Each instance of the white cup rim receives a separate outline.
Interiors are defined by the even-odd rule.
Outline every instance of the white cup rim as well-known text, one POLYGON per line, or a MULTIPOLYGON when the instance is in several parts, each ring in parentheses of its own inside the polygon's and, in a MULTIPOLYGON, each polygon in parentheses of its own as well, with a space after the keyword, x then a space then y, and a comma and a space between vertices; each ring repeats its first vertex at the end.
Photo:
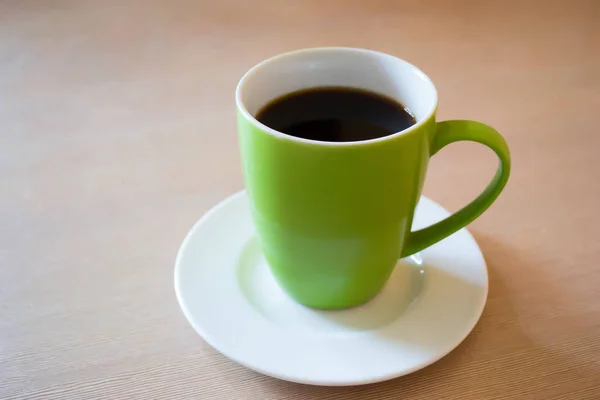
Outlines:
POLYGON ((296 50, 279 54, 266 59, 253 66, 242 76, 237 85, 235 93, 236 104, 239 111, 245 119, 258 129, 280 139, 288 140, 301 143, 323 146, 336 147, 348 147, 375 143, 387 141, 410 133, 421 128, 425 123, 433 118, 436 112, 438 99, 437 92, 434 84, 430 78, 416 66, 398 57, 385 53, 373 50, 367 49, 348 47, 317 47, 296 50), (432 92, 432 100, 425 115, 417 119, 415 124, 405 129, 393 134, 373 139, 347 142, 332 142, 315 140, 296 137, 273 129, 257 120, 247 108, 242 99, 247 82, 259 71, 270 64, 303 54, 320 52, 342 52, 359 53, 376 57, 385 58, 391 58, 407 67, 416 77, 424 81, 430 88, 432 92))

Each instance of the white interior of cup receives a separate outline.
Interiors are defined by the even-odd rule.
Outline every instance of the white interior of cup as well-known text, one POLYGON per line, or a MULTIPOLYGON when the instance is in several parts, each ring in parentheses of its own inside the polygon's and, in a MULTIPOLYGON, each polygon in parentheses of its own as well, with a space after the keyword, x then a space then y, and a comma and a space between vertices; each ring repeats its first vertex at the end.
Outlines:
POLYGON ((276 98, 295 91, 317 87, 332 86, 351 87, 367 90, 384 95, 401 103, 411 111, 416 119, 417 123, 403 132, 414 129, 419 123, 428 119, 435 111, 437 103, 437 92, 431 80, 421 71, 410 63, 390 55, 370 50, 350 48, 313 48, 286 53, 263 61, 248 71, 241 79, 236 90, 236 100, 238 108, 256 125, 276 135, 280 133, 264 126, 254 119, 261 108, 276 98))

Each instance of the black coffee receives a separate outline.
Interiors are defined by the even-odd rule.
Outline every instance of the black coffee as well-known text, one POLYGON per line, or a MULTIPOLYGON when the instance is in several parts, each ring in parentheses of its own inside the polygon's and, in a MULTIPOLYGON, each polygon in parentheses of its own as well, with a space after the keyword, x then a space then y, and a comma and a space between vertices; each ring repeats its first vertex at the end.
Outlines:
POLYGON ((415 119, 411 112, 401 104, 393 100, 378 94, 359 89, 339 87, 320 87, 290 93, 276 99, 265 106, 259 111, 256 117, 258 121, 271 128, 283 133, 301 138, 330 142, 346 142, 367 140, 387 136, 403 130, 415 124, 415 119))

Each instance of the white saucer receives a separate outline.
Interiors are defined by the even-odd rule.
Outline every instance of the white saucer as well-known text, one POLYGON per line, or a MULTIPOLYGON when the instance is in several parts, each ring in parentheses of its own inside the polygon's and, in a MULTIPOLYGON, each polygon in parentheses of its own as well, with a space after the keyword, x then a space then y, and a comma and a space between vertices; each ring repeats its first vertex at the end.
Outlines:
MULTIPOLYGON (((175 265, 175 290, 180 305, 188 321, 204 340, 227 357, 255 371, 284 380, 314 385, 357 385, 387 380, 416 371, 440 359, 461 343, 478 321, 486 301, 488 286, 486 265, 478 246, 466 228, 408 260, 400 261, 388 284, 376 298, 361 307, 338 311, 317 311, 297 304, 283 292, 275 282, 259 249, 245 192, 240 192, 223 201, 200 219, 190 231, 180 248, 175 265)), ((416 211, 414 228, 424 227, 447 216, 448 212, 428 198, 422 197, 416 211)))

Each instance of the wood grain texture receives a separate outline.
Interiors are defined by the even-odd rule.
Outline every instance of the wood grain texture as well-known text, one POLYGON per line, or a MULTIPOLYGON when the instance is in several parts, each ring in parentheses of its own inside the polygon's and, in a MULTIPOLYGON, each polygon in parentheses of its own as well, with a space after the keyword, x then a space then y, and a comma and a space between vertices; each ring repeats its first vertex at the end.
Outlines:
MULTIPOLYGON (((374 399, 600 399, 600 166, 597 156, 600 145, 600 3, 596 1, 272 1, 69 1, 0 0, 0 399, 374 399), (174 257, 187 230, 207 209, 242 186, 234 118, 233 89, 242 73, 261 59, 287 50, 324 45, 366 47, 392 53, 419 65, 436 82, 440 95, 439 119, 472 118, 492 124, 507 137, 513 155, 513 175, 499 201, 470 227, 482 248, 490 269, 490 297, 481 321, 464 343, 447 357, 423 371, 385 383, 353 388, 321 388, 287 383, 259 375, 229 361, 206 345, 186 322, 177 305, 172 283, 174 257)), ((478 193, 494 173, 495 159, 488 151, 475 145, 457 143, 433 158, 425 193, 454 211, 478 193)))

